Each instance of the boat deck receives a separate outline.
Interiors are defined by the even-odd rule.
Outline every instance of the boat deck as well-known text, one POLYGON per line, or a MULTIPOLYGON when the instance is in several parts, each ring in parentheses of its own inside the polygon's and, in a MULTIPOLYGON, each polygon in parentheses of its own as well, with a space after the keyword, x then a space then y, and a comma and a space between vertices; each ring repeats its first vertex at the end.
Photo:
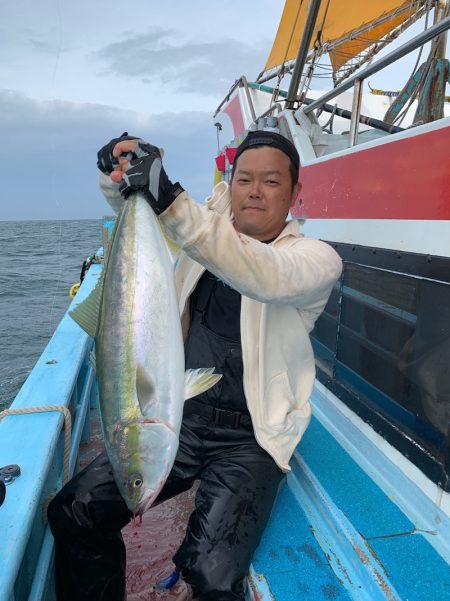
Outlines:
MULTIPOLYGON (((450 572, 448 564, 425 537, 438 534, 423 531, 413 524, 393 501, 355 461, 315 417, 303 438, 292 461, 292 471, 281 490, 270 521, 253 561, 249 581, 249 598, 253 601, 297 601, 303 599, 347 601, 351 599, 372 600, 399 599, 439 601, 450 596, 450 572)), ((123 533, 127 549, 127 601, 192 600, 190 589, 181 581, 169 591, 153 591, 154 584, 167 577, 173 570, 171 557, 182 540, 189 515, 192 511, 195 489, 149 510, 144 516, 142 526, 126 526, 123 533)), ((103 449, 98 421, 94 422, 90 444, 82 445, 81 468, 103 449)))
POLYGON ((384 464, 383 469, 395 486, 388 494, 376 483, 375 466, 378 460, 377 451, 368 446, 364 449, 368 462, 372 464, 372 474, 362 468, 315 416, 292 459, 292 471, 280 495, 261 544, 253 560, 252 579, 263 594, 259 600, 294 601, 304 599, 410 600, 440 601, 450 597, 450 571, 448 561, 448 517, 416 490, 409 489, 406 481, 396 475, 396 466, 384 464), (420 507, 424 517, 413 521, 399 507, 403 495, 410 496, 409 503, 420 507))

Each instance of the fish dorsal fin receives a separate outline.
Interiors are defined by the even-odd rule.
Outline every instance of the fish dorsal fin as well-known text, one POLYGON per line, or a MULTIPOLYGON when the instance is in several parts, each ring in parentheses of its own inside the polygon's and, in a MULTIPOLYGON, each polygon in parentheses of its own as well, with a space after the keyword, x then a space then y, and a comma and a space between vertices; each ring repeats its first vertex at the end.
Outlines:
POLYGON ((124 206, 116 220, 107 249, 105 251, 105 255, 103 268, 95 287, 87 297, 69 313, 72 318, 82 329, 95 339, 97 334, 98 323, 103 294, 104 281, 111 251, 118 227, 118 224, 124 211, 124 206))
POLYGON ((139 364, 136 369, 136 393, 138 402, 143 416, 147 416, 150 412, 152 406, 154 406, 157 401, 156 396, 156 389, 152 379, 143 365, 139 364))
POLYGON ((103 293, 104 270, 103 270, 98 280, 96 285, 90 294, 78 305, 71 311, 69 313, 73 320, 86 332, 95 339, 96 336, 101 304, 103 293))
POLYGON ((214 373, 214 368, 200 368, 196 369, 188 369, 185 373, 185 400, 189 399, 202 393, 214 386, 222 377, 222 374, 218 374, 214 373))

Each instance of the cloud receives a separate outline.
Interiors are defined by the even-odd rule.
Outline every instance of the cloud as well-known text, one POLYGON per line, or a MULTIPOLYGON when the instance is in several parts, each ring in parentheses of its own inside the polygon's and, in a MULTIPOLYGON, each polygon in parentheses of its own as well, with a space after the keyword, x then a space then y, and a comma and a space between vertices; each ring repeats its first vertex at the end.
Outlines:
POLYGON ((53 57, 58 53, 65 51, 60 49, 57 43, 45 41, 37 40, 39 39, 29 38, 28 42, 33 52, 40 52, 49 55, 53 57))
POLYGON ((180 39, 180 34, 169 29, 155 29, 148 33, 132 37, 106 46, 94 54, 94 58, 105 63, 105 73, 114 74, 120 77, 139 78, 143 83, 157 82, 180 91, 213 96, 226 93, 236 78, 245 73, 254 75, 255 65, 259 65, 267 44, 257 44, 249 45, 237 40, 227 39, 211 42, 193 42, 180 39))
POLYGON ((101 146, 126 130, 164 148, 166 171, 173 181, 179 180, 193 197, 202 200, 209 193, 213 179, 213 169, 216 146, 215 131, 210 113, 203 112, 165 113, 150 116, 106 106, 91 104, 78 104, 60 101, 38 102, 15 92, 0 91, 0 120, 5 157, 2 161, 2 202, 0 206, 0 220, 95 218, 112 212, 98 190, 97 181, 96 153, 101 146))

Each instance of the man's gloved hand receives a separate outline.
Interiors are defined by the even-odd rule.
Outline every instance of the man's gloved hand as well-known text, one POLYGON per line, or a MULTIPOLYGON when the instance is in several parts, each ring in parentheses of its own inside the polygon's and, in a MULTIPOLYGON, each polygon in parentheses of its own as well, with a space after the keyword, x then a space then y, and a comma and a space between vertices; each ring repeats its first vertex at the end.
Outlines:
POLYGON ((169 179, 162 165, 161 154, 158 148, 139 139, 136 146, 135 150, 131 153, 132 157, 129 162, 129 166, 123 176, 119 189, 123 197, 127 198, 134 192, 139 192, 143 194, 156 214, 159 214, 166 210, 179 194, 184 191, 178 181, 174 185, 169 179))
POLYGON ((114 157, 112 153, 115 146, 120 142, 127 140, 137 140, 138 138, 134 136, 129 136, 128 132, 124 132, 121 136, 113 139, 107 144, 100 149, 97 154, 97 165, 100 171, 107 175, 109 175, 118 167, 119 163, 118 157, 114 157))

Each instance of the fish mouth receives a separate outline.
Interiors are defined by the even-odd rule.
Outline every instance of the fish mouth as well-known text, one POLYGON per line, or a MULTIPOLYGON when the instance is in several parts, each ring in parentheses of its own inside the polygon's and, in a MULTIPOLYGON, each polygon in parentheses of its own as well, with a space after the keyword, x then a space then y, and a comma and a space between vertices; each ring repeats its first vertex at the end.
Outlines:
POLYGON ((141 516, 152 506, 158 495, 156 494, 154 495, 152 495, 148 501, 144 504, 138 508, 138 512, 141 516))
POLYGON ((148 489, 146 493, 150 493, 148 497, 143 502, 139 503, 133 515, 142 517, 144 513, 146 513, 148 509, 150 509, 157 498, 163 487, 163 483, 156 489, 148 489))
POLYGON ((144 417, 139 420, 140 425, 141 424, 152 424, 161 425, 165 427, 175 434, 175 431, 173 427, 169 424, 157 418, 151 417, 144 417))

